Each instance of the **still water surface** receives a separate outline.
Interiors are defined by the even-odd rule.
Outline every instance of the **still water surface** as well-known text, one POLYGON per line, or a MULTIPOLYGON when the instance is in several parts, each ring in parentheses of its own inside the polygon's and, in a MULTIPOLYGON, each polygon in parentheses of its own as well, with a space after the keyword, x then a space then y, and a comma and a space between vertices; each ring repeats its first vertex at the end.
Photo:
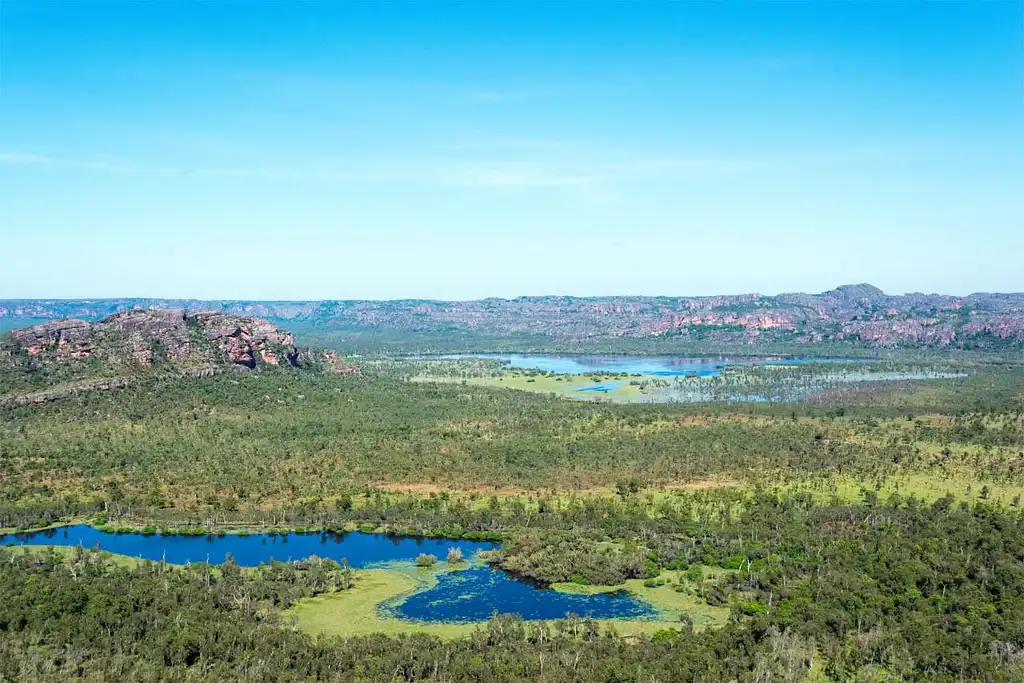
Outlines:
MULTIPOLYGON (((171 536, 105 532, 86 525, 75 525, 38 532, 0 536, 0 545, 49 545, 95 547, 114 553, 156 561, 163 559, 170 563, 205 562, 221 564, 229 553, 240 566, 255 566, 271 560, 300 560, 314 555, 339 561, 344 559, 354 568, 374 568, 397 562, 412 562, 421 553, 433 554, 443 560, 450 548, 458 547, 468 559, 479 551, 496 548, 494 543, 389 536, 356 532, 342 534, 310 533, 192 536, 171 536)), ((474 566, 460 571, 438 573, 436 586, 386 603, 379 608, 395 618, 419 621, 470 622, 488 619, 494 613, 519 614, 525 619, 558 619, 570 614, 606 619, 621 618, 642 619, 655 617, 658 611, 650 605, 626 593, 591 595, 565 594, 518 580, 503 571, 484 566, 474 566)))
POLYGON ((595 373, 616 374, 625 373, 669 377, 693 375, 707 377, 718 375, 725 366, 758 365, 797 365, 822 362, 834 362, 840 359, 800 359, 754 358, 733 359, 662 356, 584 355, 530 354, 454 354, 437 357, 446 359, 483 358, 502 361, 509 369, 536 370, 558 374, 578 374, 595 373))
POLYGON ((494 543, 403 537, 355 532, 342 534, 312 533, 190 536, 105 532, 86 525, 75 525, 38 532, 0 536, 0 544, 26 544, 95 547, 114 553, 156 561, 163 560, 173 564, 204 562, 221 564, 229 553, 240 566, 255 567, 272 559, 281 561, 300 560, 314 555, 339 561, 345 559, 351 567, 365 568, 393 561, 414 560, 419 553, 433 554, 443 559, 449 548, 459 547, 467 558, 480 550, 489 550, 495 547, 494 543))
POLYGON ((440 574, 437 585, 429 590, 414 594, 394 606, 386 605, 382 609, 399 618, 421 621, 470 622, 486 620, 496 613, 515 613, 527 620, 560 619, 569 614, 599 618, 650 619, 658 616, 657 609, 624 591, 607 594, 589 595, 564 593, 538 587, 515 579, 503 571, 484 566, 440 574))

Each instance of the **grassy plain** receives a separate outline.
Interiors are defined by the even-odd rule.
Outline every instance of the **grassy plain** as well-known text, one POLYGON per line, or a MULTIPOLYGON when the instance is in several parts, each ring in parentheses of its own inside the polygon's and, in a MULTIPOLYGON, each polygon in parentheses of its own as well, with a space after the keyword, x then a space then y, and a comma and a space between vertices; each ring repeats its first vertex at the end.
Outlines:
POLYGON ((314 635, 322 634, 343 636, 347 637, 372 633, 384 633, 392 635, 403 633, 424 632, 442 637, 453 638, 468 634, 475 628, 476 624, 420 623, 410 622, 388 617, 379 607, 382 603, 430 586, 406 572, 394 569, 369 569, 356 571, 354 587, 341 593, 303 600, 281 615, 287 620, 294 620, 298 627, 314 635))
MULTIPOLYGON (((450 570, 442 563, 436 571, 403 566, 356 571, 355 586, 348 591, 304 600, 283 613, 283 617, 313 635, 325 634, 349 637, 374 633, 398 634, 407 633, 426 633, 445 638, 455 638, 469 634, 485 622, 461 623, 415 622, 393 618, 380 608, 381 604, 399 600, 406 595, 430 588, 436 581, 436 573, 450 570)), ((658 620, 597 620, 602 627, 613 628, 622 635, 650 634, 662 629, 679 627, 681 614, 688 614, 697 629, 724 625, 729 613, 729 608, 709 606, 690 592, 677 592, 673 588, 680 580, 677 572, 664 572, 665 586, 647 587, 642 580, 631 580, 619 586, 578 586, 574 584, 557 584, 553 588, 560 591, 593 593, 626 590, 657 607, 661 614, 658 620)))
POLYGON ((457 383, 473 386, 510 389, 545 394, 554 394, 560 397, 584 400, 603 400, 615 403, 624 403, 640 401, 643 397, 640 387, 629 383, 634 380, 654 379, 650 376, 618 375, 550 375, 523 373, 512 371, 506 371, 497 377, 479 377, 461 378, 422 376, 414 377, 412 381, 423 382, 457 383), (611 383, 607 390, 592 390, 600 383, 611 383))
POLYGON ((776 488, 780 491, 807 491, 820 503, 827 503, 834 498, 844 502, 852 503, 863 502, 863 491, 873 491, 881 498, 887 499, 894 494, 904 498, 914 497, 924 502, 932 502, 948 495, 959 501, 976 501, 983 500, 1010 505, 1024 497, 1024 485, 997 482, 987 478, 982 478, 968 469, 962 468, 941 473, 913 472, 890 475, 874 482, 848 477, 836 477, 828 481, 795 482, 776 488))
POLYGON ((668 403, 701 404, 793 402, 838 402, 853 396, 860 402, 873 402, 884 396, 904 405, 923 402, 941 405, 941 396, 946 396, 970 375, 963 368, 934 365, 879 363, 872 364, 738 365, 724 367, 714 376, 667 376, 621 373, 558 374, 507 368, 498 369, 468 365, 457 371, 450 365, 417 364, 408 377, 411 381, 502 388, 573 399, 623 404, 630 403, 668 403))
MULTIPOLYGON (((661 612, 661 618, 657 623, 663 627, 678 626, 682 615, 688 615, 692 620, 696 628, 723 626, 729 615, 728 607, 710 605, 696 595, 697 583, 686 579, 683 572, 676 570, 666 570, 661 572, 656 585, 650 585, 645 579, 631 579, 621 584, 613 586, 591 586, 568 583, 557 583, 552 585, 553 589, 561 592, 591 594, 614 592, 624 590, 653 605, 661 612)), ((719 577, 728 571, 713 567, 702 567, 705 579, 719 577)), ((629 622, 639 624, 648 622, 629 622)))

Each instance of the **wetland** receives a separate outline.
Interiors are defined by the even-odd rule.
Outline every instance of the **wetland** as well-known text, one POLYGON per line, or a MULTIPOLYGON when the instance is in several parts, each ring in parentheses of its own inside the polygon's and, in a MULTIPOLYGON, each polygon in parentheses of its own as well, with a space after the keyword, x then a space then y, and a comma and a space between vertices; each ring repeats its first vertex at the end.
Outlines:
POLYGON ((551 394, 563 398, 621 403, 752 403, 818 402, 827 392, 882 382, 904 382, 964 378, 966 373, 925 364, 883 362, 878 360, 835 357, 786 358, 782 357, 719 357, 533 354, 453 354, 410 357, 409 362, 421 369, 412 379, 419 381, 459 381, 471 384, 551 394))
MULTIPOLYGON (((495 543, 435 538, 421 538, 357 532, 341 533, 227 533, 196 535, 169 533, 114 533, 83 524, 0 536, 0 546, 58 546, 99 550, 132 558, 179 565, 202 563, 221 565, 229 561, 239 566, 251 568, 277 561, 299 562, 315 558, 330 559, 355 569, 372 570, 379 576, 399 581, 397 594, 387 594, 375 607, 379 619, 395 619, 424 624, 482 622, 496 614, 516 614, 526 620, 557 620, 572 615, 604 620, 633 620, 654 621, 665 618, 659 609, 622 588, 590 593, 554 589, 533 581, 525 580, 483 563, 481 554, 496 549, 495 543), (417 566, 417 559, 431 557, 430 566, 417 566), (412 580, 411 586, 402 587, 401 576, 412 580), (457 562, 444 561, 457 556, 457 562)), ((334 603, 341 613, 348 613, 347 604, 334 603)))

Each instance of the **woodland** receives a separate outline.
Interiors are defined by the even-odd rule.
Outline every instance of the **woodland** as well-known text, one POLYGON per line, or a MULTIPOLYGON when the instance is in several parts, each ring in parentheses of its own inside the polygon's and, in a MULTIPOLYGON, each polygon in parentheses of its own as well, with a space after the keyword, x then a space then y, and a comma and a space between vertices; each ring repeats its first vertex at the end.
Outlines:
MULTIPOLYGON (((1024 368, 1015 356, 958 354, 912 360, 963 375, 955 378, 868 383, 815 401, 621 405, 463 383, 411 381, 419 370, 394 357, 361 358, 362 373, 341 376, 304 368, 273 368, 203 377, 142 376, 120 390, 84 392, 46 403, 0 407, 0 534, 85 522, 112 532, 207 534, 304 531, 364 532, 497 541, 502 545, 487 560, 525 581, 586 587, 678 576, 695 600, 728 610, 726 623, 698 629, 686 620, 648 635, 627 635, 577 614, 555 622, 531 622, 506 614, 481 623, 467 636, 449 638, 421 633, 314 636, 287 615, 290 607, 316 597, 352 591, 359 573, 319 557, 249 568, 139 561, 89 549, 5 548, 0 537, 0 680, 673 681, 1024 681, 1024 368)), ((476 376, 494 369, 473 363, 451 371, 476 376)))

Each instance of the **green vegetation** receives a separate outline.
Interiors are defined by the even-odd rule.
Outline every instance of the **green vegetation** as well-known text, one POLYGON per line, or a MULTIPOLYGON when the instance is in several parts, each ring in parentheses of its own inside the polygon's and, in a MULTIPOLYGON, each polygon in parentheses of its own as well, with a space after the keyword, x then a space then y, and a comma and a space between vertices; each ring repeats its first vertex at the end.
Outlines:
MULTIPOLYGON (((655 579, 631 579, 616 585, 581 585, 577 583, 552 583, 552 589, 563 592, 592 594, 599 593, 611 593, 624 590, 657 607, 663 615, 662 621, 654 622, 655 628, 646 630, 650 633, 667 628, 681 629, 681 624, 689 624, 697 628, 719 627, 727 623, 730 612, 728 607, 722 605, 712 606, 702 597, 700 592, 705 584, 702 578, 687 577, 685 572, 674 570, 665 570, 655 579)), ((646 622, 630 622, 627 630, 623 630, 618 621, 609 625, 625 633, 629 628, 646 622)), ((728 572, 715 568, 709 568, 709 576, 722 576, 728 572)), ((700 565, 694 565, 693 569, 701 570, 700 565)))
POLYGON ((131 568, 79 550, 71 563, 66 555, 0 554, 0 629, 0 659, 5 677, 55 681, 67 660, 91 677, 148 680, 187 676, 194 680, 278 680, 285 677, 345 680, 397 680, 418 680, 440 675, 452 681, 518 679, 560 681, 622 677, 644 680, 755 680, 756 671, 796 663, 800 681, 814 668, 832 681, 878 679, 960 681, 967 671, 973 680, 1016 681, 1024 674, 1016 644, 1024 624, 1024 522, 1017 512, 984 503, 959 505, 947 498, 925 506, 913 499, 883 503, 870 497, 864 504, 817 506, 808 497, 759 497, 742 517, 704 532, 683 529, 662 551, 667 562, 687 565, 651 584, 634 587, 650 599, 685 609, 696 594, 710 605, 726 605, 730 616, 717 628, 698 630, 692 617, 680 618, 678 626, 624 639, 585 619, 529 626, 505 617, 479 627, 450 630, 442 638, 426 634, 390 638, 380 635, 315 641, 303 632, 282 628, 280 610, 307 629, 327 633, 353 615, 357 627, 369 624, 369 606, 409 585, 390 579, 362 597, 362 608, 344 608, 343 597, 302 602, 317 592, 328 594, 348 586, 325 578, 342 570, 277 565, 249 575, 225 565, 216 572, 204 565, 175 569, 148 561, 131 568), (720 567, 690 583, 692 567, 720 567), (550 657, 542 673, 539 656, 550 657))
MULTIPOLYGON (((502 540, 488 560, 516 574, 571 591, 626 590, 660 608, 662 619, 648 622, 571 620, 528 624, 507 616, 477 625, 421 624, 392 619, 379 606, 427 585, 440 573, 469 565, 459 553, 423 555, 407 567, 358 571, 317 559, 244 571, 234 565, 175 567, 75 550, 0 549, 0 679, 55 680, 74 676, 105 680, 642 681, 1018 681, 1024 676, 1024 368, 1007 358, 946 356, 914 366, 967 376, 916 381, 864 382, 824 388, 811 403, 628 404, 561 400, 546 387, 595 381, 519 372, 516 381, 542 391, 508 391, 509 375, 493 362, 364 360, 362 376, 331 376, 308 370, 251 372, 192 379, 144 376, 120 391, 84 393, 44 405, 0 407, 0 529, 25 529, 82 519, 105 529, 187 534, 291 528, 380 531, 437 537, 502 540)), ((822 368, 748 369, 723 375, 722 385, 811 384, 822 368)))
POLYGON ((38 528, 62 519, 105 517, 113 525, 131 527, 343 527, 347 524, 418 530, 500 531, 569 503, 567 493, 612 495, 616 485, 627 480, 648 491, 686 491, 707 486, 783 486, 851 499, 862 488, 893 491, 899 482, 932 500, 948 492, 974 501, 987 485, 990 498, 1010 503, 1024 485, 1021 449, 1021 370, 1013 366, 977 371, 964 379, 923 382, 940 388, 914 389, 887 403, 881 393, 860 405, 854 396, 841 405, 618 406, 566 401, 531 394, 443 384, 419 384, 379 377, 348 378, 302 373, 263 373, 142 383, 120 391, 83 394, 47 405, 0 408, 0 527, 38 528))
MULTIPOLYGON (((4 546, 4 551, 16 555, 20 554, 33 555, 52 555, 56 558, 63 558, 64 562, 70 564, 81 558, 82 548, 75 546, 22 545, 12 546, 4 546)), ((92 549, 88 554, 102 557, 109 563, 129 568, 137 568, 142 562, 138 558, 92 549)), ((14 562, 18 562, 20 558, 15 558, 14 562)))
MULTIPOLYGON (((302 600, 281 613, 286 622, 293 620, 299 628, 312 635, 353 636, 381 633, 393 635, 416 633, 425 633, 444 639, 453 639, 469 636, 479 629, 479 624, 432 622, 411 622, 394 618, 379 607, 383 604, 390 604, 413 592, 430 589, 436 580, 436 572, 395 566, 387 569, 362 570, 355 572, 352 590, 302 600)), ((714 607, 687 592, 678 592, 670 588, 663 590, 650 590, 639 582, 629 581, 617 586, 592 587, 573 584, 555 584, 553 589, 566 592, 582 592, 592 588, 605 592, 626 590, 657 607, 662 613, 662 619, 646 621, 618 619, 595 621, 601 628, 628 636, 649 636, 659 631, 679 628, 682 623, 690 623, 697 629, 724 625, 728 620, 729 608, 720 606, 714 607)), ((566 621, 539 622, 549 629, 565 628, 566 621)))
MULTIPOLYGON (((852 392, 869 396, 888 393, 883 383, 900 381, 904 390, 913 382, 922 389, 928 389, 935 380, 962 380, 966 374, 943 363, 919 365, 890 362, 858 363, 820 363, 797 365, 769 365, 727 366, 717 375, 667 377, 652 375, 617 373, 557 374, 525 370, 499 370, 488 364, 466 363, 456 372, 449 368, 453 361, 428 362, 414 361, 408 364, 426 374, 413 375, 410 380, 424 382, 456 382, 465 385, 491 387, 550 394, 557 397, 620 403, 706 403, 781 402, 838 403, 838 396, 852 392)), ((387 369, 400 376, 406 373, 390 365, 387 369)), ((956 387, 957 381, 950 381, 945 386, 956 387)))
POLYGON ((631 578, 647 578, 659 575, 658 566, 648 559, 642 547, 632 544, 627 547, 618 547, 592 542, 571 533, 550 532, 522 532, 509 535, 500 550, 496 551, 493 561, 499 566, 516 574, 546 583, 605 584, 620 584, 631 578))
POLYGON ((473 624, 427 623, 414 623, 389 617, 379 606, 413 592, 430 588, 429 579, 396 569, 374 569, 356 571, 352 590, 303 600, 281 614, 286 621, 294 620, 300 629, 313 635, 352 636, 379 633, 392 635, 414 633, 426 633, 443 638, 455 638, 469 635, 478 627, 473 624))
POLYGON ((637 401, 643 398, 638 384, 630 384, 637 381, 628 375, 553 375, 507 372, 497 376, 471 377, 463 379, 440 376, 415 376, 412 381, 429 382, 459 382, 467 385, 517 390, 538 393, 553 393, 565 398, 575 398, 605 400, 616 402, 626 402, 637 401), (595 391, 585 391, 593 388, 596 382, 611 382, 616 384, 607 390, 595 391))

